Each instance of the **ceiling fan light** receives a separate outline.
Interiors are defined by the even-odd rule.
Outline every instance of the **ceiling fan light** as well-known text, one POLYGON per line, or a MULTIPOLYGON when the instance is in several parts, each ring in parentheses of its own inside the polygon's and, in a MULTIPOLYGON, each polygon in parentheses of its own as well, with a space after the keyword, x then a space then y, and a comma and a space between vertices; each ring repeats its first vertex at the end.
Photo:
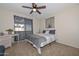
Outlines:
POLYGON ((33 7, 33 11, 36 11, 35 7, 34 9, 33 7))

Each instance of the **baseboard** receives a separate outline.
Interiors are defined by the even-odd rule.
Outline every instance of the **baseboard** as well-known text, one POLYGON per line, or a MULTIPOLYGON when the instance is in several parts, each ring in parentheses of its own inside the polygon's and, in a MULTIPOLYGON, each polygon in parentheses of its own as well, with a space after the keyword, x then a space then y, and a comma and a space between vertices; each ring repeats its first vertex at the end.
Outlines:
POLYGON ((56 42, 69 46, 74 48, 78 48, 79 50, 79 47, 78 47, 74 45, 65 43, 58 40, 56 42))

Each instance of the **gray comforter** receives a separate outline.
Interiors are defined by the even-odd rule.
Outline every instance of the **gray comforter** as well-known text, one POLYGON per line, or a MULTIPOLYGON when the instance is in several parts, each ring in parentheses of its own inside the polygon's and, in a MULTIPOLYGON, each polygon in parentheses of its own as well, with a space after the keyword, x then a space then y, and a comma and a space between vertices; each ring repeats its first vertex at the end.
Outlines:
POLYGON ((32 42, 32 43, 36 45, 36 47, 40 48, 40 45, 41 43, 46 41, 46 39, 44 37, 33 34, 29 34, 25 37, 32 42))

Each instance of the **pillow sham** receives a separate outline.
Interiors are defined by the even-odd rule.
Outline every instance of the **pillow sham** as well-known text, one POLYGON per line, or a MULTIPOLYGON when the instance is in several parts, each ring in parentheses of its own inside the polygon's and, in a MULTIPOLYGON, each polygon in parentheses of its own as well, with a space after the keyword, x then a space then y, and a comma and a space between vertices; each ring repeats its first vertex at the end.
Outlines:
POLYGON ((50 29, 49 34, 55 34, 55 30, 51 30, 50 29))

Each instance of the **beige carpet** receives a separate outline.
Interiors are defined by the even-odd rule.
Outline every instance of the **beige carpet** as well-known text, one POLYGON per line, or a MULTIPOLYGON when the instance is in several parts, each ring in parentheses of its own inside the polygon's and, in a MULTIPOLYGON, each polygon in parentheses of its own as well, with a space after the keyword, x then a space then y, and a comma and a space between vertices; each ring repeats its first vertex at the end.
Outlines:
MULTIPOLYGON (((65 45, 58 43, 55 42, 51 43, 40 49, 42 49, 42 54, 40 55, 45 56, 79 56, 79 49, 75 48, 65 45)), ((24 41, 20 41, 19 43, 14 43, 11 48, 7 48, 6 51, 7 55, 10 56, 38 56, 39 55, 36 49, 29 43, 24 41)))

